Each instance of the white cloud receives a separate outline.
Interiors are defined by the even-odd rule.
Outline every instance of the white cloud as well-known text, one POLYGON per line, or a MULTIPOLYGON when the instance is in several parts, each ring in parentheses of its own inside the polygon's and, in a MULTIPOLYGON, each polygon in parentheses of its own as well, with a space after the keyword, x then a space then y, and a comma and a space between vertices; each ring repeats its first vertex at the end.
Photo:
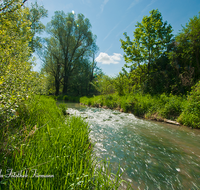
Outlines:
POLYGON ((111 56, 106 53, 101 52, 97 58, 96 57, 95 61, 100 62, 103 64, 118 64, 121 59, 122 55, 118 53, 115 53, 111 56))
POLYGON ((76 11, 72 10, 72 14, 75 14, 75 12, 76 11))

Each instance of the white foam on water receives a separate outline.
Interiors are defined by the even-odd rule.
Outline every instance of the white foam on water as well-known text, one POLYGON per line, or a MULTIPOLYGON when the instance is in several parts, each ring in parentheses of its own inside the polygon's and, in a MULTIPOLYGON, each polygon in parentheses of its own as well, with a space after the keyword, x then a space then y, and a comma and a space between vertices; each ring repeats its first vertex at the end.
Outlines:
MULTIPOLYGON (((113 111, 108 109, 96 108, 88 108, 80 110, 70 108, 66 111, 73 115, 81 116, 88 122, 91 130, 90 135, 91 141, 95 144, 94 149, 96 155, 101 159, 109 158, 112 164, 112 169, 116 172, 118 168, 118 164, 120 163, 120 170, 124 171, 123 178, 136 184, 138 184, 137 188, 148 189, 162 189, 164 185, 168 184, 167 189, 172 189, 174 184, 178 183, 180 188, 182 188, 179 180, 185 176, 191 176, 192 180, 196 178, 190 171, 199 167, 200 161, 195 158, 199 156, 198 148, 192 149, 190 155, 186 156, 185 150, 180 148, 181 146, 190 148, 190 143, 186 145, 187 141, 183 143, 175 144, 178 142, 184 140, 188 136, 187 138, 196 138, 199 136, 190 135, 186 135, 181 139, 182 132, 151 122, 145 120, 139 119, 132 114, 122 113, 118 111, 113 111), (189 165, 192 169, 185 170, 189 165), (180 179, 174 176, 177 175, 181 175, 180 179), (148 186, 148 182, 150 182, 152 186, 148 186), (186 165, 181 164, 186 162, 186 165), (180 141, 176 140, 180 138, 180 141), (165 182, 162 181, 164 178, 165 182)), ((196 181, 187 181, 188 189, 194 186, 199 186, 196 181)), ((198 140, 196 140, 197 144, 198 140)))

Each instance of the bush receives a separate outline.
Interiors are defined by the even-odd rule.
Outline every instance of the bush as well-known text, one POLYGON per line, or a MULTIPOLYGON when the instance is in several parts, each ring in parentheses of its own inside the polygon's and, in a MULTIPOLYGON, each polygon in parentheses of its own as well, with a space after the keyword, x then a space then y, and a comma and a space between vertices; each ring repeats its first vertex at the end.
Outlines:
POLYGON ((22 0, 18 1, 1 1, 0 5, 1 9, 0 14, 0 75, 0 117, 1 121, 0 124, 0 128, 8 126, 10 121, 15 120, 16 116, 15 114, 17 109, 22 102, 33 94, 37 93, 41 90, 40 86, 43 86, 42 80, 40 74, 32 70, 33 59, 31 59, 31 50, 28 44, 32 41, 33 35, 30 26, 31 24, 28 18, 30 14, 30 10, 22 5, 22 0))
POLYGON ((57 96, 56 95, 52 95, 49 97, 51 97, 55 100, 57 100, 57 96))
POLYGON ((105 97, 105 101, 104 102, 106 103, 104 103, 108 108, 112 108, 112 101, 113 99, 111 95, 106 95, 105 97))
POLYGON ((200 128, 200 80, 192 89, 191 93, 190 94, 187 99, 187 102, 184 107, 183 111, 178 119, 178 120, 181 124, 195 128, 200 128))
POLYGON ((162 107, 160 112, 162 117, 169 119, 175 119, 181 114, 183 110, 183 106, 185 101, 184 98, 176 96, 177 95, 171 95, 168 97, 168 101, 166 101, 165 105, 162 107))

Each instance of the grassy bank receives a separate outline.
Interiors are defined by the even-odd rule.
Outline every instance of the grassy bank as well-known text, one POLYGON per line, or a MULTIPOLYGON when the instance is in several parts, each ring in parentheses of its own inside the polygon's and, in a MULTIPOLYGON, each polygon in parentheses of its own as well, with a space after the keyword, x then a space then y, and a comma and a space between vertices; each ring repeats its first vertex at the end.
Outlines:
POLYGON ((153 119, 159 121, 164 121, 164 119, 168 119, 172 120, 177 121, 184 125, 195 128, 200 128, 200 81, 193 89, 190 94, 186 97, 173 95, 168 95, 164 94, 155 96, 152 96, 148 94, 142 94, 144 95, 138 93, 134 94, 129 94, 124 96, 120 96, 116 94, 95 96, 91 98, 85 97, 80 98, 81 103, 89 106, 102 107, 113 109, 117 109, 126 112, 130 112, 137 116, 142 117, 148 119, 153 119))
POLYGON ((80 102, 87 105, 95 106, 99 106, 103 107, 104 106, 111 109, 120 109, 124 111, 125 112, 130 112, 137 116, 142 117, 155 119, 160 120, 164 118, 175 120, 179 116, 183 109, 185 103, 185 99, 182 98, 177 96, 167 96, 164 94, 158 97, 158 96, 152 97, 154 96, 148 95, 135 94, 133 95, 119 96, 116 94, 112 95, 103 95, 90 98, 84 97, 80 99, 80 102))
POLYGON ((89 131, 88 124, 79 117, 67 117, 63 114, 65 109, 64 104, 57 108, 55 100, 51 98, 39 96, 25 102, 26 103, 21 104, 17 112, 18 118, 10 124, 4 132, 1 129, 1 137, 0 166, 2 178, 0 178, 0 189, 83 189, 117 189, 120 184, 118 174, 111 179, 111 175, 105 166, 103 171, 103 166, 97 169, 96 164, 97 164, 92 154, 92 145, 89 140, 89 131))

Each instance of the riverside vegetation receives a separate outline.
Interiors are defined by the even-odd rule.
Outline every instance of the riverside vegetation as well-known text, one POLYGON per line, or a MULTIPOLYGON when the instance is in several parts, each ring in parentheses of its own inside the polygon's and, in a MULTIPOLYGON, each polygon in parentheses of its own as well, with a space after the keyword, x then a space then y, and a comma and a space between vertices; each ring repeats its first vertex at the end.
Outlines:
POLYGON ((128 94, 123 96, 119 96, 118 94, 101 95, 92 97, 81 97, 80 100, 81 103, 89 106, 100 107, 104 106, 107 108, 120 110, 121 108, 125 112, 130 112, 137 116, 142 117, 147 119, 151 119, 159 121, 163 121, 166 119, 175 120, 179 122, 184 125, 194 128, 200 128, 200 82, 194 86, 190 94, 186 97, 187 96, 168 95, 164 94, 158 95, 153 96, 149 94, 140 94, 142 93, 128 94))
POLYGON ((133 42, 125 33, 126 41, 121 40, 122 46, 125 52, 124 58, 127 63, 118 76, 114 78, 105 76, 95 61, 95 54, 98 49, 96 43, 96 36, 92 34, 90 21, 81 14, 75 15, 71 13, 66 14, 62 11, 57 11, 51 21, 46 28, 39 19, 47 17, 47 10, 37 4, 31 4, 30 8, 25 6, 26 0, 7 0, 1 2, 0 7, 0 138, 0 189, 117 189, 122 182, 119 178, 120 174, 110 174, 106 163, 97 165, 92 150, 93 146, 90 142, 88 124, 79 117, 64 116, 66 107, 62 104, 57 107, 54 99, 40 95, 55 95, 55 99, 62 99, 70 101, 78 101, 90 105, 105 105, 110 108, 120 107, 127 112, 131 111, 138 116, 177 119, 180 123, 199 129, 200 95, 199 37, 200 19, 197 15, 189 22, 180 34, 173 38, 171 26, 162 21, 161 13, 157 10, 152 10, 149 17, 145 16, 142 22, 137 24, 133 42), (39 54, 44 63, 40 73, 33 70, 34 60, 33 55, 34 51, 39 54), (50 37, 42 39, 37 35, 46 30, 50 37), (103 94, 90 99, 79 96, 103 94))

